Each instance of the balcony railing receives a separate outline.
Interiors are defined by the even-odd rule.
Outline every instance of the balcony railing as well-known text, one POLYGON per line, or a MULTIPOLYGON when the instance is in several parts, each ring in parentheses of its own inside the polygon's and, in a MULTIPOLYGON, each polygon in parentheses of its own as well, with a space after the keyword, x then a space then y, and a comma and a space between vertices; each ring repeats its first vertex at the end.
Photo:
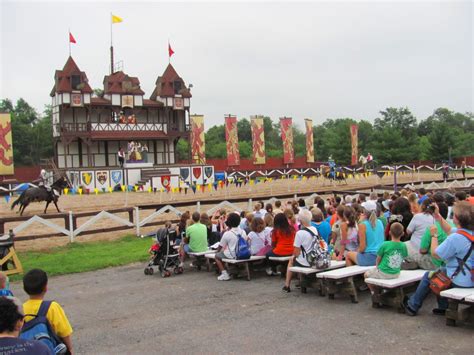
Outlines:
POLYGON ((133 124, 111 123, 63 123, 62 125, 56 124, 54 127, 54 136, 58 136, 61 134, 65 134, 69 133, 75 134, 97 132, 144 132, 142 131, 155 132, 160 131, 166 134, 180 132, 184 133, 186 132, 190 132, 191 128, 189 124, 180 127, 176 124, 158 123, 141 123, 133 124))

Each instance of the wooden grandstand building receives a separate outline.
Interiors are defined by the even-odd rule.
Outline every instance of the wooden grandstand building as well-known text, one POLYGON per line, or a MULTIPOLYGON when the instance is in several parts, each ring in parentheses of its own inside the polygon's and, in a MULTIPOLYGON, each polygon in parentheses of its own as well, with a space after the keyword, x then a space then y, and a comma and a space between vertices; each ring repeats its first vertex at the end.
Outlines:
MULTIPOLYGON (((189 116, 191 93, 184 81, 177 73, 170 63, 162 75, 157 78, 153 92, 149 98, 145 98, 145 93, 140 86, 140 80, 119 70, 103 78, 103 91, 94 93, 85 72, 81 70, 70 55, 62 70, 56 70, 54 77, 54 86, 51 92, 53 115, 53 130, 55 153, 54 161, 58 169, 66 172, 75 186, 82 186, 88 189, 113 187, 119 184, 132 185, 148 185, 158 188, 164 187, 162 176, 168 177, 172 186, 178 186, 178 176, 189 177, 180 180, 190 183, 210 183, 213 178, 202 173, 199 179, 192 180, 191 171, 184 173, 182 169, 196 169, 200 166, 178 166, 176 147, 179 139, 189 139, 190 131, 189 116), (122 147, 125 157, 125 164, 121 168, 117 154, 122 147)), ((209 171, 209 167, 201 166, 202 171, 209 171)))

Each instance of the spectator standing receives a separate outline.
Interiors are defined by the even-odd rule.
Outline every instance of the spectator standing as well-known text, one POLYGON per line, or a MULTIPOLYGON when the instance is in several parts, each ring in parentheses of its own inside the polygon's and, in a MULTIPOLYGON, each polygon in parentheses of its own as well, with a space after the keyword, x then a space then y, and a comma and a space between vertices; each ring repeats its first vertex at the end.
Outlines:
MULTIPOLYGON (((23 305, 23 310, 26 315, 37 315, 47 291, 48 279, 46 272, 39 269, 32 269, 23 277, 23 283, 24 291, 29 295, 29 299, 23 305)), ((73 330, 63 309, 57 302, 52 301, 46 316, 53 330, 66 346, 68 351, 73 354, 72 337, 73 330)), ((26 323, 34 317, 25 316, 25 321, 26 323)))

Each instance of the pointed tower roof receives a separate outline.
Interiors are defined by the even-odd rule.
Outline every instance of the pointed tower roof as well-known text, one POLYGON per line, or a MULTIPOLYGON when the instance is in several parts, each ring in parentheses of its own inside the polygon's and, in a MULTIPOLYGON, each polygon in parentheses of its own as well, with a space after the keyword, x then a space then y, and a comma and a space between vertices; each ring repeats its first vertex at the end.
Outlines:
POLYGON ((55 79, 55 83, 50 95, 53 96, 57 93, 62 93, 75 91, 79 91, 82 93, 92 93, 93 91, 88 83, 88 79, 85 72, 81 71, 71 56, 69 56, 62 70, 56 70, 54 78, 55 79), (75 83, 76 87, 74 89, 72 86, 72 76, 78 77, 78 83, 75 83))
POLYGON ((179 76, 174 68, 170 63, 168 65, 163 74, 157 78, 155 85, 156 85, 154 90, 150 98, 151 100, 155 100, 159 97, 173 97, 177 94, 181 95, 185 98, 191 98, 192 96, 189 90, 186 86, 184 80, 179 76), (175 82, 180 83, 175 86, 175 82))
POLYGON ((140 82, 137 77, 133 77, 128 75, 122 71, 118 71, 110 75, 106 75, 103 81, 105 94, 125 94, 140 95, 144 95, 144 91, 140 87, 140 82))

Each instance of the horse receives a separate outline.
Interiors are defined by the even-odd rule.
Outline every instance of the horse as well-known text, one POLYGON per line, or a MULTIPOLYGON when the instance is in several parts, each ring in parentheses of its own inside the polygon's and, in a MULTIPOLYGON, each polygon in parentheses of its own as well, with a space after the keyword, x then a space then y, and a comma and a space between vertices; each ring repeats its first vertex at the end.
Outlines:
POLYGON ((12 210, 18 205, 20 205, 19 211, 21 216, 28 205, 32 202, 46 202, 46 206, 43 213, 46 213, 48 207, 51 202, 53 202, 59 214, 60 211, 57 204, 59 198, 59 194, 64 188, 69 187, 69 183, 65 177, 61 177, 52 184, 50 190, 43 186, 37 187, 31 187, 21 193, 21 195, 12 203, 11 210, 12 210))
POLYGON ((334 171, 333 170, 332 172, 330 167, 325 165, 321 165, 320 170, 321 168, 321 174, 324 178, 340 182, 344 181, 347 185, 347 182, 345 176, 340 167, 336 167, 334 171))

